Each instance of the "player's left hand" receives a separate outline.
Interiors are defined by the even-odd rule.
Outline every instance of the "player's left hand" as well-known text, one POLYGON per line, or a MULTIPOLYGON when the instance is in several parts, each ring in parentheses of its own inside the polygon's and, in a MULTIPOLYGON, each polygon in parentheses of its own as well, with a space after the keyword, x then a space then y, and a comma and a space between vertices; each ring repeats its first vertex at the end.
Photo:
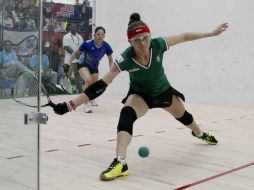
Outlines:
POLYGON ((220 35, 222 32, 226 31, 226 30, 228 27, 228 23, 226 22, 222 24, 217 27, 213 32, 214 36, 220 35))

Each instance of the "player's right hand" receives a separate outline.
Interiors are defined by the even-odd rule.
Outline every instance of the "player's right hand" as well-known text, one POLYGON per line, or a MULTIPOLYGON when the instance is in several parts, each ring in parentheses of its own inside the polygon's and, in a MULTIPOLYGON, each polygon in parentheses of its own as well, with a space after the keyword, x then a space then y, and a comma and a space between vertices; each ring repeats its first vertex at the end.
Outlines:
POLYGON ((62 115, 67 113, 68 111, 69 113, 69 109, 66 102, 62 102, 64 103, 59 103, 56 105, 55 105, 53 109, 56 114, 62 115))
POLYGON ((69 67, 69 65, 67 64, 63 64, 62 66, 65 73, 68 73, 69 67))

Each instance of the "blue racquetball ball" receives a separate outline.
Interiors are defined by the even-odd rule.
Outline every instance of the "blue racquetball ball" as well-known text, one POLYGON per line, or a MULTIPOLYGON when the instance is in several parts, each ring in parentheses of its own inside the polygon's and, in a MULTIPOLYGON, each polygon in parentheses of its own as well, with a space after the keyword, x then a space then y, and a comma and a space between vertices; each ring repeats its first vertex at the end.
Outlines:
POLYGON ((147 147, 143 146, 139 148, 138 152, 139 156, 144 158, 148 156, 149 154, 149 149, 147 147))

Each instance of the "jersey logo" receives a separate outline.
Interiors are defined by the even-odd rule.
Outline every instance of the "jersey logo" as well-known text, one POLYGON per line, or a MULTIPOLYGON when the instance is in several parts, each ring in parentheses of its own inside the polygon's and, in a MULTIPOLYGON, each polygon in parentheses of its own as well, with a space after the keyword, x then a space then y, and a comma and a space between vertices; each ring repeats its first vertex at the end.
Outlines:
POLYGON ((140 28, 141 29, 138 29, 134 32, 139 32, 143 30, 140 28))
POLYGON ((156 61, 159 62, 161 61, 161 59, 159 55, 156 57, 156 61))
POLYGON ((127 72, 131 72, 129 73, 134 72, 141 70, 139 68, 135 68, 130 70, 127 72))
POLYGON ((121 55, 117 57, 116 60, 119 64, 120 63, 124 61, 124 59, 121 55))

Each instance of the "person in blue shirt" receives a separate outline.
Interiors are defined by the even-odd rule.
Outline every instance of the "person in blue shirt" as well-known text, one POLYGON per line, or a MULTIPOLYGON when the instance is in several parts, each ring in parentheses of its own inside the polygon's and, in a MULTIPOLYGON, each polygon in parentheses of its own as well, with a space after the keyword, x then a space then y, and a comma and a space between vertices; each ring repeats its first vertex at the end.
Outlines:
MULTIPOLYGON (((79 61, 77 65, 81 78, 85 81, 84 90, 99 79, 99 74, 98 67, 100 63, 100 60, 104 57, 105 53, 108 57, 109 66, 113 65, 113 60, 112 55, 113 51, 110 45, 105 41, 104 42, 105 34, 105 28, 104 28, 100 26, 95 29, 94 39, 88 40, 82 43, 78 50, 75 52, 73 54, 69 61, 69 64, 71 64, 73 59, 75 58, 79 58, 79 61)), ((91 105, 95 106, 98 104, 94 101, 88 102, 90 103, 85 104, 84 111, 87 113, 91 113, 92 111, 91 105)))
POLYGON ((3 74, 4 78, 9 79, 14 79, 22 72, 26 70, 28 70, 29 69, 25 66, 23 61, 19 62, 16 52, 12 50, 13 44, 10 40, 5 40, 3 46, 4 44, 4 48, 2 52, 0 52, 0 67, 1 71, 3 74))
MULTIPOLYGON (((50 83, 55 84, 56 86, 57 82, 57 72, 56 72, 51 69, 49 69, 49 59, 47 55, 46 54, 42 54, 42 63, 41 67, 42 71, 42 78, 48 81, 48 79, 50 79, 50 83)), ((32 70, 36 72, 38 72, 39 61, 39 57, 36 49, 34 49, 33 55, 30 59, 29 64, 28 62, 28 67, 32 70)))

